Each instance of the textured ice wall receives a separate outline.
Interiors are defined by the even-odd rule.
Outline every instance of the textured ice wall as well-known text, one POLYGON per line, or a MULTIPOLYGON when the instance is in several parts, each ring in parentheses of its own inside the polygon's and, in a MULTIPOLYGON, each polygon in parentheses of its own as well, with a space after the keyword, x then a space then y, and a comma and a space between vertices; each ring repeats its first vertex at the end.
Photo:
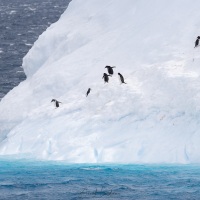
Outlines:
POLYGON ((189 163, 200 162, 200 149, 199 145, 200 137, 200 99, 199 62, 200 48, 193 49, 196 36, 200 34, 200 24, 199 1, 179 0, 170 1, 166 0, 139 0, 83 0, 73 0, 58 22, 54 24, 43 33, 23 60, 23 67, 28 79, 11 91, 0 103, 0 151, 1 155, 29 156, 40 159, 66 160, 70 162, 137 162, 158 163, 162 162, 171 163, 189 163), (110 78, 109 84, 104 84, 102 77, 106 65, 116 65, 114 76, 110 78), (53 97, 62 102, 60 109, 55 109, 50 102, 53 97), (117 75, 118 71, 124 75, 127 85, 120 85, 117 75), (85 94, 89 87, 93 89, 87 99, 85 94))

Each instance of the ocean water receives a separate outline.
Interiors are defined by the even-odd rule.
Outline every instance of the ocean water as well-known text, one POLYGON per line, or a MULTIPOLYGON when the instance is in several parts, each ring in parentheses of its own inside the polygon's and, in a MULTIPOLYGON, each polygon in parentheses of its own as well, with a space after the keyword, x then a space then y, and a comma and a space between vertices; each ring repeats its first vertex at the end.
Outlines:
POLYGON ((49 199, 65 199, 69 200, 88 199, 135 199, 139 199, 143 200, 148 199, 157 200, 168 199, 186 199, 190 200, 195 199, 200 199, 200 166, 184 165, 118 165, 76 164, 67 164, 63 162, 45 162, 17 160, 4 160, 6 159, 0 161, 0 199, 7 199, 11 200, 22 199, 49 199))
POLYGON ((26 78, 21 67, 23 58, 32 46, 37 39, 50 25, 58 20, 60 16, 66 9, 68 5, 71 0, 6 0, 0 0, 0 61, 0 100, 8 92, 26 78))

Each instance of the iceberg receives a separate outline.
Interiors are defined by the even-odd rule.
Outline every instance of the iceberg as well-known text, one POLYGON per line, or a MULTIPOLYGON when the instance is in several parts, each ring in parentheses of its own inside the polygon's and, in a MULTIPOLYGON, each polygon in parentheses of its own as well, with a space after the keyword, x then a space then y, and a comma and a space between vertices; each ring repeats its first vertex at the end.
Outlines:
POLYGON ((22 66, 27 78, 4 97, 0 103, 0 155, 5 156, 26 157, 45 160, 64 160, 71 163, 200 163, 200 83, 199 79, 200 71, 200 48, 194 48, 194 42, 199 34, 200 21, 199 0, 176 0, 172 1, 164 0, 122 0, 73 0, 57 22, 51 25, 38 39, 23 60, 22 66), (104 83, 102 78, 103 73, 107 72, 106 65, 116 66, 113 77, 109 77, 109 83, 104 83), (51 102, 52 98, 62 102, 57 110, 51 102), (120 84, 117 73, 121 73, 124 77, 127 84, 120 84), (87 88, 91 88, 90 94, 86 97, 87 88))

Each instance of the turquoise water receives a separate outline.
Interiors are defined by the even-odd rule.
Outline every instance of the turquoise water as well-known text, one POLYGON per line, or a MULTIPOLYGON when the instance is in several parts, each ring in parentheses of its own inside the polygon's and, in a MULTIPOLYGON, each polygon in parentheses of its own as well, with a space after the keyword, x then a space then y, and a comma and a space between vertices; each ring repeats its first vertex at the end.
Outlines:
POLYGON ((91 165, 87 164, 75 165, 58 162, 41 162, 13 160, 0 160, 0 199, 41 199, 75 199, 127 199, 160 199, 200 199, 200 166, 182 165, 178 166, 172 165, 99 165, 91 165))

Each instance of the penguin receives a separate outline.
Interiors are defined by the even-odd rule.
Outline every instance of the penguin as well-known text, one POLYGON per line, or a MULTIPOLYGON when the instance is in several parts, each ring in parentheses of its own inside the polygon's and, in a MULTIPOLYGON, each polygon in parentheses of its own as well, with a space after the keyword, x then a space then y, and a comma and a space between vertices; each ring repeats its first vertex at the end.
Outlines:
POLYGON ((109 75, 113 75, 114 73, 113 68, 117 68, 115 66, 111 67, 112 66, 108 66, 104 67, 107 68, 109 75))
POLYGON ((121 84, 123 84, 121 83, 128 84, 124 82, 124 78, 119 72, 118 74, 120 78, 121 84))
POLYGON ((91 89, 90 87, 87 91, 86 96, 86 98, 89 94, 91 90, 91 89))
POLYGON ((59 103, 62 103, 56 100, 57 99, 52 99, 51 103, 52 102, 55 102, 56 109, 57 108, 59 107, 59 103))
POLYGON ((195 47, 193 48, 196 48, 199 44, 199 36, 198 36, 195 42, 195 47))
POLYGON ((109 76, 111 75, 109 75, 105 73, 104 72, 102 79, 104 79, 104 83, 108 83, 109 79, 108 75, 109 76))

